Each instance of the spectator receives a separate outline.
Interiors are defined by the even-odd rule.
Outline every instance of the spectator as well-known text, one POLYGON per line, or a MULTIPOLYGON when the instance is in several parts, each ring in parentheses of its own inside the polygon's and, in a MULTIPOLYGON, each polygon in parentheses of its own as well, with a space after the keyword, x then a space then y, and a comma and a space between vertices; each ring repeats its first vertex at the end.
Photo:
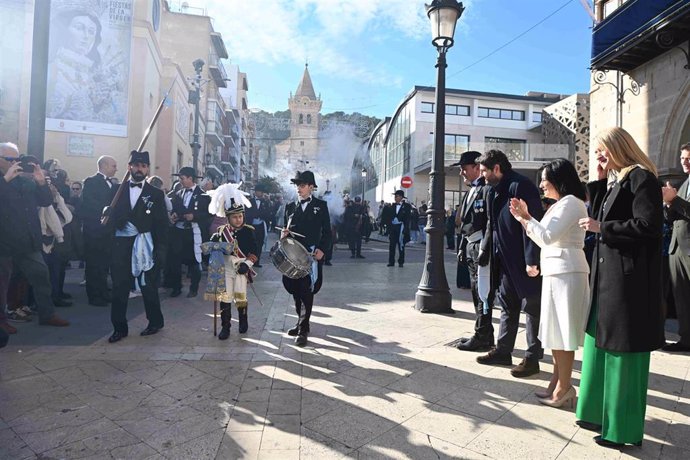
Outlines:
POLYGON ((619 448, 626 444, 640 445, 643 437, 651 351, 664 345, 664 318, 661 305, 662 224, 663 220, 662 193, 658 183, 655 164, 642 151, 629 133, 618 127, 604 130, 594 141, 598 180, 589 184, 593 215, 580 221, 580 227, 597 234, 591 277, 592 295, 584 346, 577 412, 578 425, 587 429, 600 430, 601 435, 594 437, 596 443, 605 447, 619 448))
MULTIPOLYGON (((39 325, 68 326, 69 322, 62 319, 55 314, 51 296, 51 287, 48 269, 41 254, 41 230, 37 207, 51 206, 52 196, 44 175, 35 158, 25 156, 20 158, 17 147, 13 144, 0 144, 0 156, 11 164, 0 181, 0 194, 3 198, 0 202, 0 223, 12 222, 12 225, 0 225, 0 305, 6 305, 9 282, 14 267, 22 271, 32 287, 39 316, 39 325)), ((3 312, 0 323, 6 324, 3 312)))
POLYGON ((557 159, 546 165, 542 171, 541 188, 544 194, 543 202, 547 199, 553 202, 540 222, 531 217, 524 200, 511 199, 510 212, 524 227, 529 237, 541 247, 540 262, 543 279, 542 286, 539 337, 543 346, 552 349, 554 371, 547 390, 535 392, 542 404, 558 408, 566 404, 574 405, 576 393, 571 381, 575 350, 583 343, 585 325, 589 308, 589 268, 583 248, 584 232, 579 226, 580 219, 587 217, 587 210, 584 203, 585 195, 574 166, 566 159, 557 159))

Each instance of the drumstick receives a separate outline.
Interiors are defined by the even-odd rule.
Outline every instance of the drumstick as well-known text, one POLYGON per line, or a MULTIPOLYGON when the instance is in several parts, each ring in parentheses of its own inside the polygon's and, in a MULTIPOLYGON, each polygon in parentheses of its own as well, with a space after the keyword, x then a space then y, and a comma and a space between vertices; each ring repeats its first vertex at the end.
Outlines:
POLYGON ((286 227, 282 228, 276 226, 275 229, 282 231, 287 231, 290 235, 305 238, 305 236, 301 234, 294 232, 290 230, 286 227))

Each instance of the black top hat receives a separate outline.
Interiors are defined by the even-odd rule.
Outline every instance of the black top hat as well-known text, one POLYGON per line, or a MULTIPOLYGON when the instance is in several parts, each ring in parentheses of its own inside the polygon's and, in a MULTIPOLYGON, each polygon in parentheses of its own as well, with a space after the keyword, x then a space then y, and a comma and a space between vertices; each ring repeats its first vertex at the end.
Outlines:
POLYGON ((477 151, 467 151, 462 153, 459 161, 449 166, 455 166, 472 165, 476 164, 476 160, 481 156, 481 153, 477 151))
POLYGON ((405 196, 405 195, 403 190, 398 190, 393 193, 396 196, 400 196, 404 198, 405 196))
POLYGON ((201 176, 197 176, 194 168, 187 166, 186 167, 182 167, 177 174, 173 174, 173 176, 183 176, 190 177, 198 179, 199 179, 203 178, 201 176))
POLYGON ((298 184, 304 183, 309 185, 313 185, 315 189, 318 188, 315 182, 315 178, 313 172, 309 171, 302 171, 304 172, 297 171, 295 177, 290 181, 294 184, 300 185, 298 184))
POLYGON ((142 163, 150 166, 149 152, 145 151, 139 152, 135 150, 130 152, 130 156, 128 164, 138 163, 142 163))

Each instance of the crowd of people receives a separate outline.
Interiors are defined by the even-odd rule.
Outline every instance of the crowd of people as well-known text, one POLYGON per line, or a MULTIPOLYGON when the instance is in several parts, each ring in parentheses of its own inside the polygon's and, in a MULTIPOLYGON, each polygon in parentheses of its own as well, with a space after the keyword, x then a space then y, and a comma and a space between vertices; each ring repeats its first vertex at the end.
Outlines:
MULTIPOLYGON (((484 353, 476 358, 479 364, 512 366, 511 374, 518 379, 539 373, 545 347, 552 351, 554 371, 548 386, 535 392, 541 403, 554 407, 577 404, 577 425, 598 432, 595 442, 613 448, 642 442, 651 351, 661 348, 671 352, 690 352, 690 184, 660 184, 655 165, 624 129, 612 127, 595 137, 596 181, 582 184, 572 163, 562 158, 543 166, 539 186, 514 170, 507 156, 499 150, 463 152, 457 165, 468 189, 460 205, 447 214, 448 249, 457 250, 458 270, 467 274, 475 311, 474 335, 458 340, 458 350, 484 353), (679 325, 679 342, 665 343, 666 298, 673 298, 679 325), (514 368, 512 359, 521 315, 524 311, 527 347, 522 359, 514 368), (584 347, 579 399, 572 382, 575 351, 584 347), (499 332, 494 334, 492 310, 495 303, 501 308, 499 332)), ((132 295, 142 294, 148 323, 141 336, 156 334, 164 325, 158 286, 168 288, 173 298, 182 294, 182 266, 190 280, 187 298, 198 296, 203 266, 209 271, 204 298, 221 303, 221 340, 229 338, 232 303, 237 307, 241 334, 248 330, 247 286, 252 283, 269 233, 278 227, 280 238, 273 250, 290 252, 291 241, 300 243, 307 262, 283 269, 283 285, 294 300, 298 323, 287 332, 299 347, 306 345, 313 302, 323 283, 323 265, 330 265, 335 241, 346 240, 352 259, 363 259, 362 244, 376 228, 389 239, 388 267, 404 267, 406 243, 421 240, 428 210, 425 202, 418 208, 407 201, 403 190, 395 191, 392 204, 380 203, 376 218, 362 197, 344 198, 342 218, 331 217, 328 202, 314 196, 316 181, 311 171, 298 172, 292 180, 298 200, 270 199, 266 189, 257 184, 251 196, 234 184, 200 187, 195 169, 183 167, 173 188, 167 194, 159 177, 151 176, 148 152, 131 152, 123 185, 116 185, 117 161, 108 155, 97 159, 97 172, 82 182, 71 181, 55 159, 41 163, 31 156, 21 155, 14 144, 0 144, 0 291, 0 344, 18 330, 7 321, 30 321, 35 314, 40 325, 59 327, 70 326, 54 309, 71 305, 70 295, 64 291, 65 271, 71 261, 84 261, 86 292, 90 306, 111 307, 112 344, 128 337, 127 304, 132 295)), ((684 173, 690 175, 690 143, 681 147, 680 160, 684 173)))

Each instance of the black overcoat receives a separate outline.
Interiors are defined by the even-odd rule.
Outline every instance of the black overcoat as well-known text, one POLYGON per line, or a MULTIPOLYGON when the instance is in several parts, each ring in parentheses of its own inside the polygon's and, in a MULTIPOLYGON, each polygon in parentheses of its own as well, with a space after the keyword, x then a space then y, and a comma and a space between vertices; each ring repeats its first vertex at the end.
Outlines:
POLYGON ((609 351, 620 352, 648 352, 659 348, 665 344, 661 289, 662 257, 662 233, 663 211, 661 189, 656 177, 650 172, 638 167, 621 178, 607 192, 606 179, 588 184, 594 216, 601 224, 601 232, 597 238, 593 256, 591 274, 592 300, 598 302, 596 346, 609 351))
POLYGON ((303 236, 294 238, 309 249, 313 246, 325 253, 331 247, 332 237, 329 213, 327 202, 319 199, 312 196, 310 201, 303 211, 299 202, 291 202, 286 205, 285 214, 285 222, 290 222, 290 230, 303 236))

